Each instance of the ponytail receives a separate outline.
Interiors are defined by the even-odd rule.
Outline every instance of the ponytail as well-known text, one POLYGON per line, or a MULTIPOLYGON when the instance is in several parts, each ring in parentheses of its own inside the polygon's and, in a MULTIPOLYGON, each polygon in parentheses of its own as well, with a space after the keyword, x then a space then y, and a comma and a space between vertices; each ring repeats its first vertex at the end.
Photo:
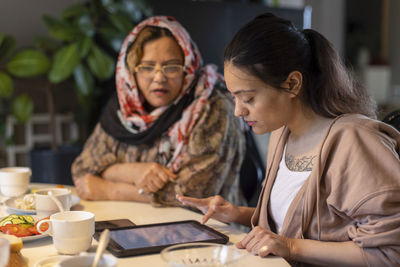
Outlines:
POLYGON ((340 57, 326 38, 315 30, 307 29, 302 31, 309 44, 311 53, 311 60, 309 80, 306 85, 309 89, 303 91, 304 100, 308 103, 316 113, 326 117, 334 117, 342 114, 351 113, 357 113, 365 115, 369 117, 376 118, 376 105, 363 86, 354 78, 349 70, 347 70, 340 57))

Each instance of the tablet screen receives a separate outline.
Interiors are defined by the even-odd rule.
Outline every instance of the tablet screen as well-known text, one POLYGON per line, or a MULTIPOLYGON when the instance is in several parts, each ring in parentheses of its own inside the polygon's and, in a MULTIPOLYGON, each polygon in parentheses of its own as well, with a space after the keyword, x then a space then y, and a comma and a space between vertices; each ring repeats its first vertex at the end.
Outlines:
POLYGON ((217 234, 202 228, 198 228, 195 224, 188 222, 179 224, 153 225, 142 227, 110 231, 110 237, 124 249, 128 250, 133 249, 148 247, 162 246, 174 244, 191 242, 212 240, 218 238, 217 234))

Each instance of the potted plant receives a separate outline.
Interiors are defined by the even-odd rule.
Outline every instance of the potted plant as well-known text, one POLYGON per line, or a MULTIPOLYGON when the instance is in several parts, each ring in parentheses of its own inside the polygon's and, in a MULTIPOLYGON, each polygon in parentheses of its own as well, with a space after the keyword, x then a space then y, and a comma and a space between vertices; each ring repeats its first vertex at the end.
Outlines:
MULTIPOLYGON (((79 115, 84 117, 85 122, 98 115, 94 113, 100 109, 96 104, 104 91, 101 85, 113 79, 117 54, 124 39, 134 25, 150 14, 151 10, 146 6, 145 2, 136 0, 90 0, 81 4, 74 4, 66 8, 62 13, 60 18, 43 15, 43 21, 49 31, 49 36, 34 38, 35 49, 25 49, 17 53, 8 63, 8 71, 16 77, 27 77, 21 74, 23 69, 28 70, 37 75, 44 75, 47 84, 44 88, 47 99, 50 124, 50 131, 52 136, 51 149, 30 152, 33 177, 41 177, 43 182, 72 183, 70 176, 70 168, 73 158, 63 159, 57 159, 62 152, 61 148, 57 146, 56 140, 54 98, 53 97, 55 85, 65 82, 71 82, 73 89, 82 108, 79 115), (36 56, 32 62, 31 55, 34 51, 42 56, 36 56), (55 169, 50 165, 51 161, 55 161, 55 169), (58 170, 57 165, 62 165, 64 170, 58 170), (59 177, 66 173, 68 177, 59 177), (46 61, 51 63, 46 65, 46 61)), ((80 152, 75 150, 75 155, 80 152)))
MULTIPOLYGON (((13 57, 16 50, 16 42, 14 37, 10 35, 7 35, 0 31, 0 147, 4 148, 8 145, 13 143, 13 138, 6 139, 5 131, 6 129, 6 119, 10 114, 15 118, 17 122, 23 124, 29 119, 33 111, 33 107, 34 105, 32 100, 26 93, 18 95, 13 98, 14 92, 14 82, 15 78, 11 74, 14 70, 13 66, 9 64, 10 61, 13 57)), ((20 68, 18 73, 20 77, 29 77, 39 75, 45 72, 50 64, 50 63, 40 51, 26 50, 23 56, 31 58, 34 62, 36 58, 42 58, 40 66, 39 64, 33 69, 20 68)), ((6 163, 5 149, 0 149, 0 166, 6 166, 6 163)))

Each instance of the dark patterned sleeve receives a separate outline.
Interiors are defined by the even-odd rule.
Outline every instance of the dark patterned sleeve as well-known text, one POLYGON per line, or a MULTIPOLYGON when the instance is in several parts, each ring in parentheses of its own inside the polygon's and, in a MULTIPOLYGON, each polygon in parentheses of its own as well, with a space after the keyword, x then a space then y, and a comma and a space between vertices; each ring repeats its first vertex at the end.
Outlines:
POLYGON ((105 133, 99 124, 97 124, 94 131, 91 135, 86 142, 82 152, 74 161, 71 169, 72 173, 73 180, 79 179, 79 178, 88 173, 99 176, 106 168, 115 163, 116 163, 117 159, 115 151, 118 144, 116 140, 105 133))
POLYGON ((203 113, 189 137, 187 149, 183 155, 183 163, 182 167, 178 173, 178 179, 168 184, 161 190, 154 195, 154 202, 166 205, 178 205, 175 197, 176 193, 193 197, 207 197, 219 194, 229 201, 233 202, 234 204, 241 205, 245 203, 239 187, 239 175, 240 169, 243 159, 245 147, 245 141, 243 133, 240 129, 240 121, 234 116, 233 105, 223 93, 219 91, 215 91, 209 100, 203 113))

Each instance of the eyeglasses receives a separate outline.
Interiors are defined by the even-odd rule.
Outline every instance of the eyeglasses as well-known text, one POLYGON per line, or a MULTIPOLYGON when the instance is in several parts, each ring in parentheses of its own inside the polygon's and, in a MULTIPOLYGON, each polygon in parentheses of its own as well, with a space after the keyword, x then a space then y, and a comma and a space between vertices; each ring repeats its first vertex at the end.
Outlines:
POLYGON ((153 78, 158 70, 161 70, 164 75, 169 78, 174 78, 178 76, 182 71, 184 66, 176 64, 164 65, 160 67, 157 67, 157 65, 142 65, 142 64, 135 67, 135 72, 141 75, 145 78, 153 78))

